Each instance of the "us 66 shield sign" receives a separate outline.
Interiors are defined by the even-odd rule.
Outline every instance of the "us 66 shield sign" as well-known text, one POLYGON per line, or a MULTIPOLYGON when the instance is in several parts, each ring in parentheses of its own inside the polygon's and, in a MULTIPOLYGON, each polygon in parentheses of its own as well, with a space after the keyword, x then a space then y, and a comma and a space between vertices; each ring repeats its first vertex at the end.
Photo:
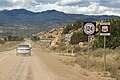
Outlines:
POLYGON ((100 29, 101 27, 100 31, 100 35, 103 36, 110 36, 110 22, 103 22, 101 23, 100 24, 100 29))
POLYGON ((84 25, 83 30, 85 34, 89 35, 93 35, 95 33, 96 29, 96 23, 94 22, 84 22, 84 25))

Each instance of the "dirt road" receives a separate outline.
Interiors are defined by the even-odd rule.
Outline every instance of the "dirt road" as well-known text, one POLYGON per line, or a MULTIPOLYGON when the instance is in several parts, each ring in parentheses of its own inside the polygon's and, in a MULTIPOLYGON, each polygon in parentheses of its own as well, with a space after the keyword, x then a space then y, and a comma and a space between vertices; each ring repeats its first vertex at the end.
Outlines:
POLYGON ((0 80, 57 80, 55 75, 50 72, 49 71, 45 64, 35 55, 30 56, 30 57, 26 55, 22 55, 16 56, 15 51, 16 50, 11 50, 13 51, 1 52, 0 55, 0 80))
POLYGON ((84 71, 83 72, 78 70, 77 69, 70 66, 66 65, 59 60, 59 59, 63 57, 61 55, 58 59, 58 55, 54 55, 50 54, 44 52, 41 47, 37 47, 39 48, 33 48, 32 51, 32 56, 16 56, 15 51, 15 50, 3 52, 0 52, 0 80, 115 80, 115 79, 99 77, 100 76, 94 76, 86 75, 85 76, 84 71))

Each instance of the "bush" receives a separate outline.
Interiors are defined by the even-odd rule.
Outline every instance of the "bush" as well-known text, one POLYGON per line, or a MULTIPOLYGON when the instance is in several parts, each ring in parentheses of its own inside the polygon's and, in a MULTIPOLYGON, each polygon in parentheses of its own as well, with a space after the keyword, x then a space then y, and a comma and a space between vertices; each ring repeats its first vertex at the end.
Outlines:
POLYGON ((6 38, 8 38, 8 41, 23 41, 24 39, 24 37, 20 36, 12 36, 10 35, 6 38))
MULTIPOLYGON (((109 73, 110 71, 111 77, 114 77, 118 79, 119 80, 120 78, 120 56, 119 52, 115 51, 119 49, 119 47, 114 50, 110 49, 106 49, 107 54, 106 57, 106 69, 109 73)), ((103 71, 104 59, 103 55, 104 53, 104 49, 100 48, 96 50, 91 52, 89 57, 89 61, 88 64, 90 69, 93 69, 97 71, 103 71)), ((87 64, 86 64, 88 59, 86 58, 88 58, 87 55, 80 55, 78 56, 77 56, 76 60, 74 61, 82 67, 85 68, 87 68, 87 64)))
POLYGON ((0 44, 4 44, 5 42, 5 41, 0 39, 0 44))
POLYGON ((79 44, 79 42, 83 42, 87 41, 87 35, 86 35, 83 33, 78 32, 74 32, 71 38, 70 44, 79 44))
MULTIPOLYGON (((120 18, 116 19, 109 19, 105 21, 110 21, 111 25, 110 24, 111 31, 111 35, 108 37, 106 37, 106 47, 112 49, 114 49, 120 46, 120 18)), ((96 36, 96 41, 97 41, 94 45, 97 47, 95 48, 101 48, 99 47, 103 48, 104 46, 104 42, 103 44, 104 41, 103 36, 98 36, 100 35, 96 36), (96 45, 97 45, 98 46, 96 46, 96 45)), ((100 27, 100 26, 99 25, 99 27, 100 27)))
POLYGON ((73 49, 73 52, 76 53, 80 53, 80 46, 79 45, 75 45, 73 49))
POLYGON ((67 50, 67 45, 65 43, 61 43, 56 46, 51 46, 50 49, 52 51, 59 52, 63 52, 67 50))
POLYGON ((116 48, 115 51, 115 52, 120 54, 120 46, 116 48))
POLYGON ((68 25, 65 27, 64 28, 62 34, 68 34, 70 30, 77 30, 82 27, 83 23, 84 22, 79 21, 75 21, 72 25, 68 25))
POLYGON ((36 41, 40 40, 41 39, 37 36, 33 36, 32 35, 31 40, 36 41))
POLYGON ((64 29, 62 33, 63 34, 68 34, 71 29, 72 31, 72 26, 67 26, 65 27, 64 28, 64 29))
POLYGON ((61 52, 61 51, 65 51, 67 49, 67 45, 64 43, 60 43, 57 48, 57 50, 61 52))

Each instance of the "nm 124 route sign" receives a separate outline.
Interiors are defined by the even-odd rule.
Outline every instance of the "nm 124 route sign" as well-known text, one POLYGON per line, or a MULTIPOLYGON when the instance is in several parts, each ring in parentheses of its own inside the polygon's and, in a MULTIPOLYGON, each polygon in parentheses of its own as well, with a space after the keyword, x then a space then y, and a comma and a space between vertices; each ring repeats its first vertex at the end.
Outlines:
POLYGON ((84 22, 83 30, 85 34, 89 35, 93 35, 95 33, 96 29, 96 23, 94 22, 84 22))

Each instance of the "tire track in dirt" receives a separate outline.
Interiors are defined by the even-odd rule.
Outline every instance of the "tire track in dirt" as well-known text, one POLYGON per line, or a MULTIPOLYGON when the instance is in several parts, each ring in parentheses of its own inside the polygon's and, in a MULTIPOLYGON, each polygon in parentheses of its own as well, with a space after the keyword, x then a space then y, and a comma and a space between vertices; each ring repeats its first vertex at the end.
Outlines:
MULTIPOLYGON (((9 52, 11 53, 11 55, 9 54, 5 56, 5 55, 2 57, 1 57, 0 61, 1 59, 0 64, 0 80, 26 80, 28 72, 29 66, 29 57, 17 56, 13 53, 16 53, 13 51, 9 52)), ((7 54, 6 52, 5 54, 7 54)))
POLYGON ((32 72, 33 80, 58 80, 56 76, 56 75, 51 72, 50 71, 44 63, 35 55, 31 58, 31 66, 32 72))

